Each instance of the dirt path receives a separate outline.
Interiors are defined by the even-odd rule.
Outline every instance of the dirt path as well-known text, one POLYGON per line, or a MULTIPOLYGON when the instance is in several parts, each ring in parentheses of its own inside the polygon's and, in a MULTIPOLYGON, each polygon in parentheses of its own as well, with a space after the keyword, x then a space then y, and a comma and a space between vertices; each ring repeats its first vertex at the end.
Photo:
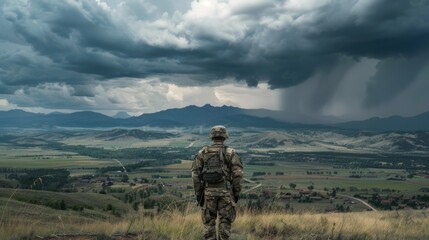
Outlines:
POLYGON ((194 146, 195 142, 195 141, 191 142, 186 148, 190 148, 194 146))
POLYGON ((251 188, 246 190, 247 191, 242 192, 243 194, 251 191, 262 186, 262 183, 260 183, 258 184, 255 182, 249 179, 245 178, 244 177, 244 181, 255 184, 257 184, 256 186, 255 186, 251 188))
POLYGON ((337 196, 340 196, 347 197, 360 202, 369 208, 374 211, 378 211, 377 209, 372 206, 368 203, 361 199, 354 197, 348 195, 340 194, 337 193, 337 196))

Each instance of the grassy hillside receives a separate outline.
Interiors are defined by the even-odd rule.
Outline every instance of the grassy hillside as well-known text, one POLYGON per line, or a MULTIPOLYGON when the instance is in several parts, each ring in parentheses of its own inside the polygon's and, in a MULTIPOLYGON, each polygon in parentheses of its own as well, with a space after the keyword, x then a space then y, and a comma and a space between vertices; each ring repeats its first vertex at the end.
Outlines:
POLYGON ((21 239, 27 237, 29 238, 34 235, 47 236, 54 234, 59 234, 71 232, 80 232, 85 231, 85 225, 96 223, 100 226, 104 222, 114 218, 111 214, 95 210, 85 209, 81 211, 64 210, 58 210, 39 205, 26 203, 12 199, 0 198, 1 212, 0 239, 21 239))
MULTIPOLYGON (((71 209, 75 208, 80 211, 82 209, 101 211, 105 210, 110 203, 114 209, 121 213, 127 212, 130 208, 129 206, 125 204, 120 200, 110 195, 99 194, 95 193, 67 193, 44 191, 29 190, 23 189, 13 190, 15 189, 0 188, 0 200, 10 199, 11 200, 15 200, 22 203, 27 203, 32 205, 47 206, 53 208, 63 200, 66 209, 71 209)), ((11 210, 9 206, 6 210, 11 210)))
MULTIPOLYGON (((145 214, 141 211, 132 213, 121 218, 93 218, 90 214, 92 210, 84 210, 84 213, 75 212, 70 210, 63 211, 27 204, 13 200, 0 199, 0 204, 5 206, 5 201, 8 201, 6 213, 0 226, 0 239, 21 239, 25 237, 37 236, 42 237, 65 234, 91 234, 108 237, 117 234, 133 233, 132 239, 202 239, 202 225, 199 211, 194 205, 190 205, 183 211, 173 208, 169 211, 152 216, 145 214), (8 211, 14 212, 8 215, 8 211)), ((429 227, 428 209, 418 211, 405 211, 345 213, 333 213, 327 214, 270 212, 254 214, 247 212, 240 212, 232 228, 232 239, 387 239, 429 239, 429 227)), ((79 239, 79 237, 65 237, 57 239, 79 239)), ((98 239, 94 237, 84 239, 98 239)))

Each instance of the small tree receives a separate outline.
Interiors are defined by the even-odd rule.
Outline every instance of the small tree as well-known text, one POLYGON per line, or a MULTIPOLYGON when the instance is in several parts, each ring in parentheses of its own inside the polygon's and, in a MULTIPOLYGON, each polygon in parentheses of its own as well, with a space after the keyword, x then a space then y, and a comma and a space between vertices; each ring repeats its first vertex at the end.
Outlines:
POLYGON ((309 190, 313 190, 315 188, 313 187, 315 186, 311 185, 307 187, 309 190))
POLYGON ((66 210, 66 205, 64 200, 61 200, 60 205, 60 209, 62 210, 66 210))
POLYGON ((294 183, 290 183, 289 185, 291 189, 295 189, 297 185, 294 183))
POLYGON ((113 206, 109 203, 107 206, 106 210, 109 211, 113 210, 113 206))
POLYGON ((124 182, 128 182, 129 178, 129 176, 125 174, 121 176, 123 177, 122 178, 121 181, 124 182))
POLYGON ((139 203, 138 202, 134 202, 133 205, 133 209, 136 211, 138 211, 139 207, 139 203))

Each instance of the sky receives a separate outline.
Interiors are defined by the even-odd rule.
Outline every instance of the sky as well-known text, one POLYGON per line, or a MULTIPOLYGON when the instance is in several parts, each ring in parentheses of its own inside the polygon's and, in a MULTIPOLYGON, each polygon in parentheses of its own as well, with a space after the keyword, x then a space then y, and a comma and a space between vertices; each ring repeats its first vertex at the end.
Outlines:
POLYGON ((18 109, 46 113, 56 111, 69 112, 87 110, 113 115, 121 110, 135 115, 191 105, 237 106, 243 108, 263 108, 281 111, 285 120, 304 122, 323 122, 359 120, 376 116, 383 117, 394 115, 413 116, 429 110, 429 0, 423 0, 230 0, 162 0, 36 0, 0 0, 0 110, 18 109))

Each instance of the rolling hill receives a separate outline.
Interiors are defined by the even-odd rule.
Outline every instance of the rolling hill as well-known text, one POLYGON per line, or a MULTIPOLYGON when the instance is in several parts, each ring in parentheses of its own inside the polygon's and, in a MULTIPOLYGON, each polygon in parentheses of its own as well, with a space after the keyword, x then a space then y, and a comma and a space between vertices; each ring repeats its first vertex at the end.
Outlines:
POLYGON ((410 152, 414 151, 421 152, 425 152, 429 151, 429 132, 393 132, 373 133, 367 132, 351 133, 324 131, 266 131, 259 133, 249 134, 240 137, 233 140, 232 145, 241 146, 249 148, 272 148, 291 151, 333 151, 352 152, 356 151, 363 152, 410 152))

